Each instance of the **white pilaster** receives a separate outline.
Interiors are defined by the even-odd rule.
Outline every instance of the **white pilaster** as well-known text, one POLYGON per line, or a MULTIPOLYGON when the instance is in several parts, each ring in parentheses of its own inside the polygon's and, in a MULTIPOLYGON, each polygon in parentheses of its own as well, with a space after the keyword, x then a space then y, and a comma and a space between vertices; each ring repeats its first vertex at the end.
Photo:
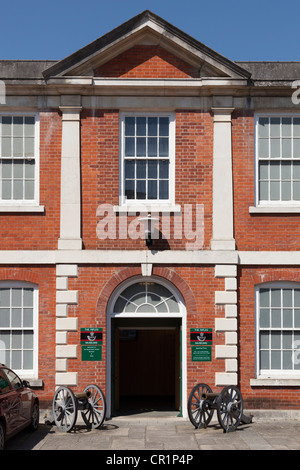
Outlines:
POLYGON ((215 332, 225 332, 225 344, 216 344, 215 349, 215 355, 216 359, 225 359, 225 368, 224 372, 219 372, 215 374, 215 385, 236 385, 238 381, 238 332, 237 309, 237 265, 215 265, 215 278, 224 278, 224 283, 225 291, 215 291, 215 304, 217 308, 221 307, 224 311, 224 317, 219 317, 215 319, 215 332))
POLYGON ((62 112, 62 138, 61 161, 61 195, 60 218, 60 237, 58 241, 58 249, 82 249, 81 228, 81 217, 80 162, 80 112, 82 108, 79 106, 61 106, 60 109, 62 112))
POLYGON ((72 372, 67 373, 61 372, 57 372, 55 376, 56 384, 58 386, 77 386, 78 382, 78 373, 76 372, 72 372))
POLYGON ((232 169, 231 114, 234 108, 212 108, 214 115, 213 163, 213 236, 211 242, 211 249, 216 250, 235 250, 235 242, 233 234, 233 194, 232 169))
POLYGON ((78 317, 68 316, 68 305, 78 305, 78 290, 68 290, 69 282, 69 278, 78 276, 78 265, 69 265, 57 265, 56 268, 56 385, 77 385, 77 373, 68 372, 68 359, 75 358, 77 357, 78 349, 77 345, 68 344, 68 331, 78 331, 78 317))

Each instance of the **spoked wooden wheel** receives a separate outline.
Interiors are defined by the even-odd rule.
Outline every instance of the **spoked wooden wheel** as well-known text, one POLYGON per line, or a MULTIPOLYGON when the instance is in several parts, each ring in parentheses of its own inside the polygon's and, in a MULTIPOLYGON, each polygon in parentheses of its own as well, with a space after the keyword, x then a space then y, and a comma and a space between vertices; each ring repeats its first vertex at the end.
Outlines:
POLYGON ((59 431, 66 432, 70 432, 73 428, 76 422, 77 418, 77 401, 73 392, 73 391, 66 387, 61 386, 57 389, 54 396, 52 405, 53 417, 56 425, 59 431))
POLYGON ((88 385, 83 391, 91 393, 88 399, 88 403, 87 408, 80 412, 85 423, 89 428, 96 429, 102 425, 106 415, 106 404, 104 395, 101 389, 96 385, 88 385))
POLYGON ((211 389, 208 385, 203 383, 200 383, 193 387, 188 400, 188 415, 191 422, 196 428, 200 428, 207 427, 211 420, 213 416, 214 410, 210 408, 210 402, 206 399, 202 399, 202 394, 212 393, 211 389))
POLYGON ((228 432, 235 431, 239 424, 240 424, 243 413, 243 399, 240 391, 237 387, 233 386, 228 386, 223 389, 218 398, 217 403, 217 412, 219 423, 223 428, 224 432, 228 432))

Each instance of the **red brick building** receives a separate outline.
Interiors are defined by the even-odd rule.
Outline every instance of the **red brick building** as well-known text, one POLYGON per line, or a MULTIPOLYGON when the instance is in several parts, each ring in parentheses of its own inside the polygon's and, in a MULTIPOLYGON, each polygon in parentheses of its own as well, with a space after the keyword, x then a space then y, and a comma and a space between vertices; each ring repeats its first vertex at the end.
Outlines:
POLYGON ((300 361, 300 249, 300 112, 297 89, 300 63, 232 62, 147 10, 61 61, 0 61, 0 80, 5 93, 0 102, 1 169, 0 174, 0 359, 36 386, 43 407, 50 405, 56 386, 64 385, 80 392, 86 385, 96 383, 105 391, 109 415, 121 413, 127 399, 140 397, 139 407, 154 406, 151 400, 158 397, 170 400, 171 408, 187 416, 187 400, 192 386, 205 381, 215 392, 232 383, 241 389, 245 408, 300 409, 300 361), (93 350, 81 342, 84 329, 102 333, 102 344, 93 350), (211 343, 191 342, 192 334, 211 333, 211 343))

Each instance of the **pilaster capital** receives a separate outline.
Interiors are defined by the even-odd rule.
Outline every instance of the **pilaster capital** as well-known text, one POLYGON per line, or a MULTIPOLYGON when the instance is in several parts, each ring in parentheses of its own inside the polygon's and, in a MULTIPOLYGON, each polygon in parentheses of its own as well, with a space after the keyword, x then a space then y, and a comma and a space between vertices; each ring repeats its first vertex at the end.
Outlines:
POLYGON ((231 115, 235 108, 231 107, 212 107, 211 110, 213 112, 214 116, 214 122, 231 122, 231 115))
POLYGON ((59 106, 59 108, 62 113, 62 120, 67 121, 79 121, 80 119, 80 114, 82 110, 82 106, 59 106))

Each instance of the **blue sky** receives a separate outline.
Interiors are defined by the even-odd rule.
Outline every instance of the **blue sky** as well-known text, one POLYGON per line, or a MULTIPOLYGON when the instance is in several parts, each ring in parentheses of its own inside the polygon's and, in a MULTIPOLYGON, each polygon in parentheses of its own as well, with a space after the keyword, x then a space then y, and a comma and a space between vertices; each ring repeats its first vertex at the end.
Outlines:
POLYGON ((0 12, 0 59, 22 60, 34 60, 43 59, 60 60, 113 29, 134 16, 147 9, 151 11, 206 45, 232 60, 266 61, 300 61, 299 31, 300 27, 300 0, 294 0, 246 0, 213 0, 209 1, 193 0, 50 0, 18 0, 8 1, 2 0, 0 12))

